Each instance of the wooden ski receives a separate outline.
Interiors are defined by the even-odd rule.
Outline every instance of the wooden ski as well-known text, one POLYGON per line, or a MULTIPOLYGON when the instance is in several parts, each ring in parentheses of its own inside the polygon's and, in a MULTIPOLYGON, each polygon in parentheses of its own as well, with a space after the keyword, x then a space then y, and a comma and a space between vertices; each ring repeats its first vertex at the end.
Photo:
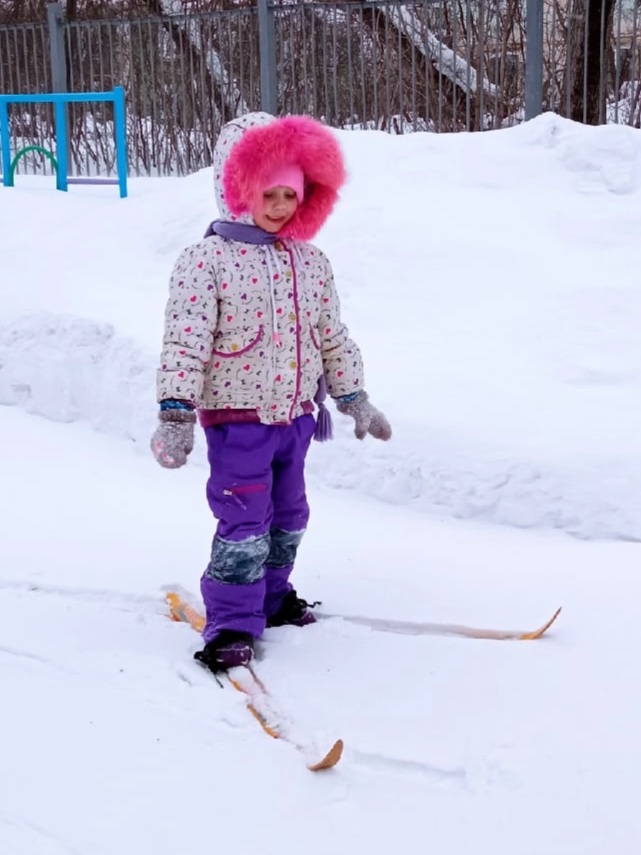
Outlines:
MULTIPOLYGON (((311 748, 290 735, 284 715, 277 709, 272 696, 263 682, 257 675, 252 666, 235 668, 216 676, 227 680, 234 689, 245 696, 247 708, 258 722, 265 733, 273 738, 281 740, 290 744, 305 757, 307 768, 314 772, 330 769, 340 761, 344 746, 343 741, 338 739, 320 759, 309 760, 311 748)), ((169 615, 172 620, 189 624, 196 632, 202 632, 205 622, 203 615, 190 605, 177 592, 167 592, 166 599, 169 609, 169 615)))

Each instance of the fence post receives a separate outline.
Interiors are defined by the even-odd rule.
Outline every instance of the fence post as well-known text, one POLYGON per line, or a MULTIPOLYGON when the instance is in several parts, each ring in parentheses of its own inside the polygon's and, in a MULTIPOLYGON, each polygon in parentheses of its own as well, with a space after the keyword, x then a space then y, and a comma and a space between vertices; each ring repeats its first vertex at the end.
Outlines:
POLYGON ((542 114, 543 100, 543 0, 526 0, 526 56, 525 79, 525 121, 542 114))
POLYGON ((274 9, 269 0, 258 0, 259 49, 260 69, 261 110, 276 116, 277 110, 276 52, 275 43, 275 34, 274 9))
MULTIPOLYGON (((67 67, 64 34, 65 16, 61 4, 57 2, 47 3, 47 15, 50 43, 50 54, 52 93, 67 93, 67 67)), ((65 168, 64 179, 61 178, 60 168, 57 172, 57 188, 66 190, 67 173, 72 162, 71 151, 71 140, 68 134, 66 125, 69 108, 67 104, 57 104, 54 113, 54 124, 59 146, 62 139, 64 143, 64 154, 58 148, 57 153, 59 165, 62 153, 65 168), (60 186, 62 180, 65 186, 60 186)))
POLYGON ((59 2, 47 3, 47 13, 50 42, 50 57, 52 81, 52 92, 57 93, 63 93, 67 91, 67 71, 63 29, 64 21, 64 12, 59 2))

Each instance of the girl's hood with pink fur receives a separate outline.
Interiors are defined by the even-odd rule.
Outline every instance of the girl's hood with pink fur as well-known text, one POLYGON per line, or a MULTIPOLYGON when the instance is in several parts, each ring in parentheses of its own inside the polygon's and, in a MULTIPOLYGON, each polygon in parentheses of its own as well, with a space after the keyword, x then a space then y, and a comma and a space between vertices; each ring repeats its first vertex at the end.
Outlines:
POLYGON ((288 163, 297 163, 303 171, 306 179, 305 198, 290 222, 279 232, 279 236, 302 240, 311 240, 324 224, 338 199, 339 190, 346 178, 345 168, 341 149, 332 131, 313 119, 303 116, 276 118, 266 113, 255 112, 231 121, 223 128, 217 142, 214 154, 214 173, 218 207, 222 218, 239 222, 253 223, 250 210, 253 201, 277 168, 288 163))

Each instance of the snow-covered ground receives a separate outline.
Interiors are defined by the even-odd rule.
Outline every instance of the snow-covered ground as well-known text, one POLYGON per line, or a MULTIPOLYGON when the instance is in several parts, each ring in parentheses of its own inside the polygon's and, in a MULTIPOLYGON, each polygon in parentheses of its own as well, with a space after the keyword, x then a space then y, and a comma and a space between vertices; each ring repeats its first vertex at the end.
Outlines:
POLYGON ((563 604, 562 618, 544 641, 511 643, 392 635, 331 618, 303 631, 287 628, 266 632, 257 667, 298 729, 324 745, 341 735, 346 755, 335 771, 312 776, 293 748, 264 736, 236 693, 221 689, 190 660, 199 638, 187 627, 166 620, 162 588, 176 583, 196 593, 214 527, 205 503, 203 447, 184 470, 163 472, 146 451, 155 416, 153 377, 169 271, 179 249, 201 234, 212 212, 209 175, 131 182, 131 199, 119 201, 113 188, 76 188, 59 195, 48 181, 20 178, 16 189, 0 189, 0 401, 0 428, 2 507, 0 530, 0 855, 175 855, 199 850, 324 855, 428 851, 501 855, 637 855, 641 848, 638 771, 641 761, 641 685, 638 679, 641 579, 641 281, 640 132, 623 127, 585 128, 545 115, 527 126, 484 135, 388 137, 377 133, 341 133, 353 174, 344 200, 319 241, 334 262, 347 321, 365 353, 369 391, 394 424, 391 444, 357 443, 337 416, 338 440, 312 450, 309 471, 312 522, 301 551, 297 580, 300 591, 334 614, 532 629, 563 604))
POLYGON ((199 640, 190 629, 166 620, 160 586, 175 582, 196 591, 212 528, 202 502, 202 473, 194 468, 168 474, 112 437, 98 436, 83 425, 51 424, 13 409, 2 412, 3 504, 0 645, 0 851, 5 855, 172 855, 197 851, 313 855, 431 851, 452 855, 478 851, 495 855, 637 855, 641 842, 638 814, 641 692, 636 651, 641 647, 639 558, 637 544, 578 541, 559 534, 536 534, 468 522, 438 522, 411 510, 313 485, 314 521, 302 550, 298 580, 302 591, 322 600, 326 611, 373 616, 534 627, 560 603, 565 609, 552 636, 540 642, 499 642, 393 636, 331 619, 303 631, 287 628, 267 632, 258 669, 298 727, 326 745, 339 735, 346 741, 345 757, 334 771, 313 776, 293 749, 264 736, 235 693, 221 689, 189 659, 199 640), (184 519, 179 543, 168 517, 184 519))
MULTIPOLYGON (((482 135, 415 134, 397 138, 376 132, 341 132, 352 176, 342 202, 318 240, 333 262, 348 324, 365 353, 367 385, 375 401, 391 415, 395 442, 377 447, 355 445, 345 423, 331 454, 314 454, 310 463, 314 476, 328 486, 349 489, 447 517, 565 530, 585 538, 641 539, 641 335, 641 134, 628 126, 587 128, 548 114, 525 126, 482 135)), ((130 200, 120 201, 114 188, 74 188, 66 195, 54 192, 51 180, 19 178, 17 188, 0 192, 0 299, 0 400, 58 419, 86 418, 106 432, 135 439, 144 453, 155 416, 154 376, 169 271, 180 249, 200 236, 215 212, 210 171, 184 179, 132 180, 130 200)))

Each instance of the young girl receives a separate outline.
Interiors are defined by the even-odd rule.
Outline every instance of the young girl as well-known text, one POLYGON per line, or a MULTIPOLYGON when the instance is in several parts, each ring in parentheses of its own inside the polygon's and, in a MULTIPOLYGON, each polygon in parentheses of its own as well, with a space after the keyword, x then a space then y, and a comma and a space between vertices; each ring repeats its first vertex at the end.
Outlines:
POLYGON ((320 250, 307 242, 319 231, 333 208, 346 175, 341 150, 333 134, 314 120, 299 116, 276 119, 262 112, 231 121, 220 134, 214 156, 216 195, 221 218, 211 224, 204 239, 182 251, 171 276, 157 389, 160 422, 151 440, 152 452, 161 467, 179 468, 193 449, 196 409, 206 437, 210 470, 206 496, 218 524, 201 588, 206 610, 204 649, 195 655, 214 672, 249 663, 255 641, 267 626, 304 625, 315 621, 308 602, 298 597, 289 580, 309 515, 304 478, 305 458, 313 435, 322 440, 332 431, 322 402, 326 389, 336 401, 338 410, 354 419, 356 436, 389 440, 392 431, 385 417, 372 406, 364 389, 361 354, 340 317, 340 307, 329 262, 320 250))

